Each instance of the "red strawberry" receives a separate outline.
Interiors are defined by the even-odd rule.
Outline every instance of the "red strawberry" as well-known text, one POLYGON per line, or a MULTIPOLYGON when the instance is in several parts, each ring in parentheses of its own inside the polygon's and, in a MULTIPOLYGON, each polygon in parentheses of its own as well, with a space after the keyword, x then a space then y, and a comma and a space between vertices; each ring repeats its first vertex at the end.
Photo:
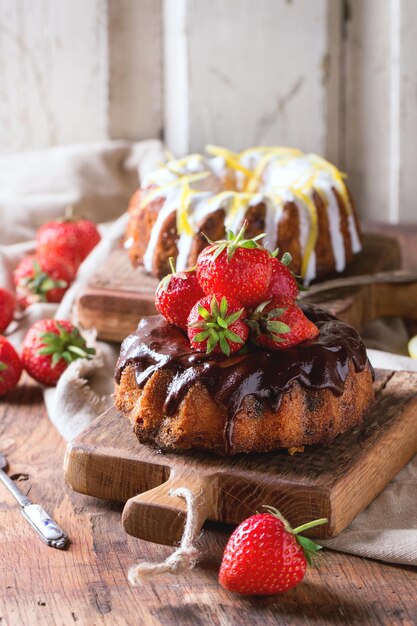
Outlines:
POLYGON ((243 238, 247 223, 246 221, 237 236, 229 231, 227 240, 213 242, 200 253, 197 262, 197 273, 199 281, 205 293, 209 295, 214 293, 232 298, 241 302, 242 306, 250 308, 265 300, 269 285, 272 271, 271 258, 269 252, 260 246, 256 241, 265 235, 259 235, 253 239, 247 240, 243 238))
POLYGON ((79 358, 91 358, 96 351, 92 348, 88 348, 84 339, 77 328, 68 321, 64 320, 45 319, 37 322, 30 328, 23 342, 22 359, 23 366, 30 375, 39 382, 46 385, 55 385, 69 364, 79 358))
POLYGON ((255 343, 264 348, 272 350, 279 350, 288 348, 298 344, 304 341, 313 339, 317 337, 319 333, 317 326, 307 318, 301 308, 299 308, 292 298, 285 296, 275 297, 260 304, 252 314, 248 322, 252 332, 252 338, 255 343))
POLYGON ((155 305, 157 309, 169 323, 180 327, 187 331, 187 320, 190 310, 198 300, 204 297, 204 293, 198 281, 195 269, 182 272, 176 272, 172 256, 169 260, 171 267, 172 273, 163 278, 159 284, 156 292, 155 305))
POLYGON ((86 258, 98 243, 100 242, 101 238, 100 234, 95 223, 89 220, 81 219, 76 222, 78 230, 78 235, 82 252, 82 261, 86 258))
POLYGON ((12 320, 13 320, 16 301, 15 295, 11 292, 5 289, 0 288, 0 333, 4 332, 9 325, 12 320))
POLYGON ((287 591, 300 583, 305 574, 307 563, 311 563, 311 558, 321 547, 299 533, 315 526, 326 523, 327 519, 322 518, 305 524, 293 530, 277 510, 271 507, 264 507, 270 512, 253 515, 240 524, 232 534, 226 546, 219 574, 219 582, 225 588, 231 591, 249 595, 271 595, 287 591))
POLYGON ((299 289, 297 282, 294 276, 287 266, 291 261, 291 255, 287 253, 282 256, 281 261, 273 256, 270 261, 272 268, 272 272, 267 294, 265 299, 269 299, 275 296, 287 296, 296 299, 299 289))
POLYGON ((68 265, 72 265, 75 274, 80 264, 97 244, 100 240, 100 235, 95 224, 88 220, 84 220, 73 218, 70 209, 70 214, 66 214, 66 217, 62 220, 51 221, 45 224, 38 230, 36 238, 37 250, 38 254, 50 256, 63 259, 68 265))
POLYGON ((14 272, 14 280, 16 287, 17 300, 22 308, 26 308, 31 304, 37 302, 49 302, 53 303, 60 302, 67 289, 74 277, 72 266, 68 267, 62 260, 53 258, 49 256, 30 255, 23 258, 17 267, 14 272))
POLYGON ((13 347, 4 336, 0 336, 0 396, 5 394, 16 386, 20 378, 22 371, 22 364, 17 353, 13 347))
POLYGON ((223 353, 227 356, 241 349, 248 339, 249 330, 247 324, 243 321, 246 315, 245 310, 240 303, 230 298, 211 296, 206 296, 197 302, 191 310, 188 319, 188 336, 193 349, 208 353, 219 354, 223 353))

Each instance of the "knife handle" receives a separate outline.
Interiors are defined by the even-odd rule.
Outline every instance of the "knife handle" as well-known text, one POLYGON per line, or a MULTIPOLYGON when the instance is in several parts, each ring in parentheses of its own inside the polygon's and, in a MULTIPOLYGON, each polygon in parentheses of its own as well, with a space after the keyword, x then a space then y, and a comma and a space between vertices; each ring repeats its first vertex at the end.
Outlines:
POLYGON ((59 549, 63 549, 66 545, 68 538, 66 534, 40 505, 31 503, 22 508, 22 514, 28 521, 44 542, 49 546, 59 549))

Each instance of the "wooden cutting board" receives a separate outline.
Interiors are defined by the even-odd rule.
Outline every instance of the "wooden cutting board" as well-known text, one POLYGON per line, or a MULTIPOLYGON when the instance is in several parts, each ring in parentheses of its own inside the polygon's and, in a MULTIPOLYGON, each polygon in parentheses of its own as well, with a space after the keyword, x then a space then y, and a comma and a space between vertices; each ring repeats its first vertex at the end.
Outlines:
POLYGON ((177 543, 181 538, 186 512, 185 503, 181 498, 170 496, 170 491, 181 486, 191 490, 197 498, 199 526, 207 519, 236 524, 266 504, 277 506, 294 526, 318 517, 327 517, 330 523, 311 532, 312 536, 328 538, 339 534, 376 496, 417 451, 417 373, 377 371, 375 383, 376 403, 367 415, 363 426, 337 438, 331 446, 310 446, 302 453, 291 456, 285 451, 224 458, 204 453, 164 454, 137 442, 128 420, 113 408, 95 420, 91 427, 68 446, 65 463, 65 479, 73 489, 85 494, 126 503, 122 519, 124 528, 128 533, 146 540, 169 545, 177 543))
MULTIPOLYGON (((154 296, 158 280, 148 275, 141 269, 134 269, 131 265, 126 252, 122 249, 114 250, 108 260, 79 295, 77 302, 78 319, 84 328, 96 328, 99 339, 120 342, 137 327, 138 322, 141 317, 155 313, 154 296)), ((364 243, 363 250, 344 273, 337 276, 348 277, 396 269, 400 267, 400 249, 396 239, 382 235, 369 233, 364 235, 364 243)), ((343 320, 361 330, 369 320, 369 313, 374 311, 372 307, 368 307, 365 315, 363 303, 369 301, 368 287, 360 286, 338 291, 336 296, 318 296, 313 298, 314 302, 326 301, 326 306, 343 320)))

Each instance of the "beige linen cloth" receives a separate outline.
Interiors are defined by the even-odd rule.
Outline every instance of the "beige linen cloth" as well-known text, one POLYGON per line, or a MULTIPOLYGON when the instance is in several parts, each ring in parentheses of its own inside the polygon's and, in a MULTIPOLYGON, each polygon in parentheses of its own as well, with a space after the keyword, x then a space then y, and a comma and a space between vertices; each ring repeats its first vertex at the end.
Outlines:
MULTIPOLYGON (((101 223, 102 241, 80 268, 77 280, 70 289, 60 305, 37 304, 30 307, 9 331, 9 338, 18 347, 28 327, 37 320, 45 317, 74 318, 73 304, 76 293, 103 262, 124 231, 126 220, 125 211, 129 197, 138 185, 141 176, 154 167, 165 157, 162 143, 156 140, 137 143, 119 141, 64 147, 0 158, 0 285, 10 285, 12 272, 22 255, 33 249, 33 241, 36 230, 44 221, 61 216, 67 204, 73 204, 80 213, 101 223)), ((417 457, 415 457, 371 504, 339 537, 322 543, 330 548, 394 563, 417 565, 417 457)), ((70 440, 88 426, 95 417, 112 404, 113 375, 118 349, 110 344, 95 341, 94 334, 90 332, 87 337, 89 342, 96 345, 97 355, 93 361, 79 360, 69 366, 55 389, 45 389, 44 395, 50 419, 65 439, 70 440)), ((405 369, 417 371, 417 361, 379 350, 371 349, 368 353, 374 366, 391 369, 405 369)), ((389 326, 378 323, 369 333, 371 347, 378 347, 378 338, 390 332, 392 345, 405 342, 404 326, 394 320, 389 326)))

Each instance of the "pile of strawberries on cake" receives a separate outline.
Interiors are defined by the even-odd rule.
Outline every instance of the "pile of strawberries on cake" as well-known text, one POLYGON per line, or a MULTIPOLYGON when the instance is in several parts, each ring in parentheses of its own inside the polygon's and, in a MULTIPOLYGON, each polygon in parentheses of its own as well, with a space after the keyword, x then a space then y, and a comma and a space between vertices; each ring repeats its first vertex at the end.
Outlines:
POLYGON ((192 349, 202 352, 229 355, 245 349, 248 342, 268 350, 282 350, 318 336, 319 330, 304 314, 296 302, 299 291, 299 286, 294 276, 287 267, 291 261, 290 255, 284 254, 280 261, 277 257, 278 249, 273 254, 259 243, 264 234, 251 239, 245 239, 246 221, 237 235, 229 231, 226 240, 213 242, 200 253, 196 267, 182 272, 176 272, 171 258, 172 273, 162 279, 157 289, 155 302, 157 310, 171 323, 187 332, 192 349))

